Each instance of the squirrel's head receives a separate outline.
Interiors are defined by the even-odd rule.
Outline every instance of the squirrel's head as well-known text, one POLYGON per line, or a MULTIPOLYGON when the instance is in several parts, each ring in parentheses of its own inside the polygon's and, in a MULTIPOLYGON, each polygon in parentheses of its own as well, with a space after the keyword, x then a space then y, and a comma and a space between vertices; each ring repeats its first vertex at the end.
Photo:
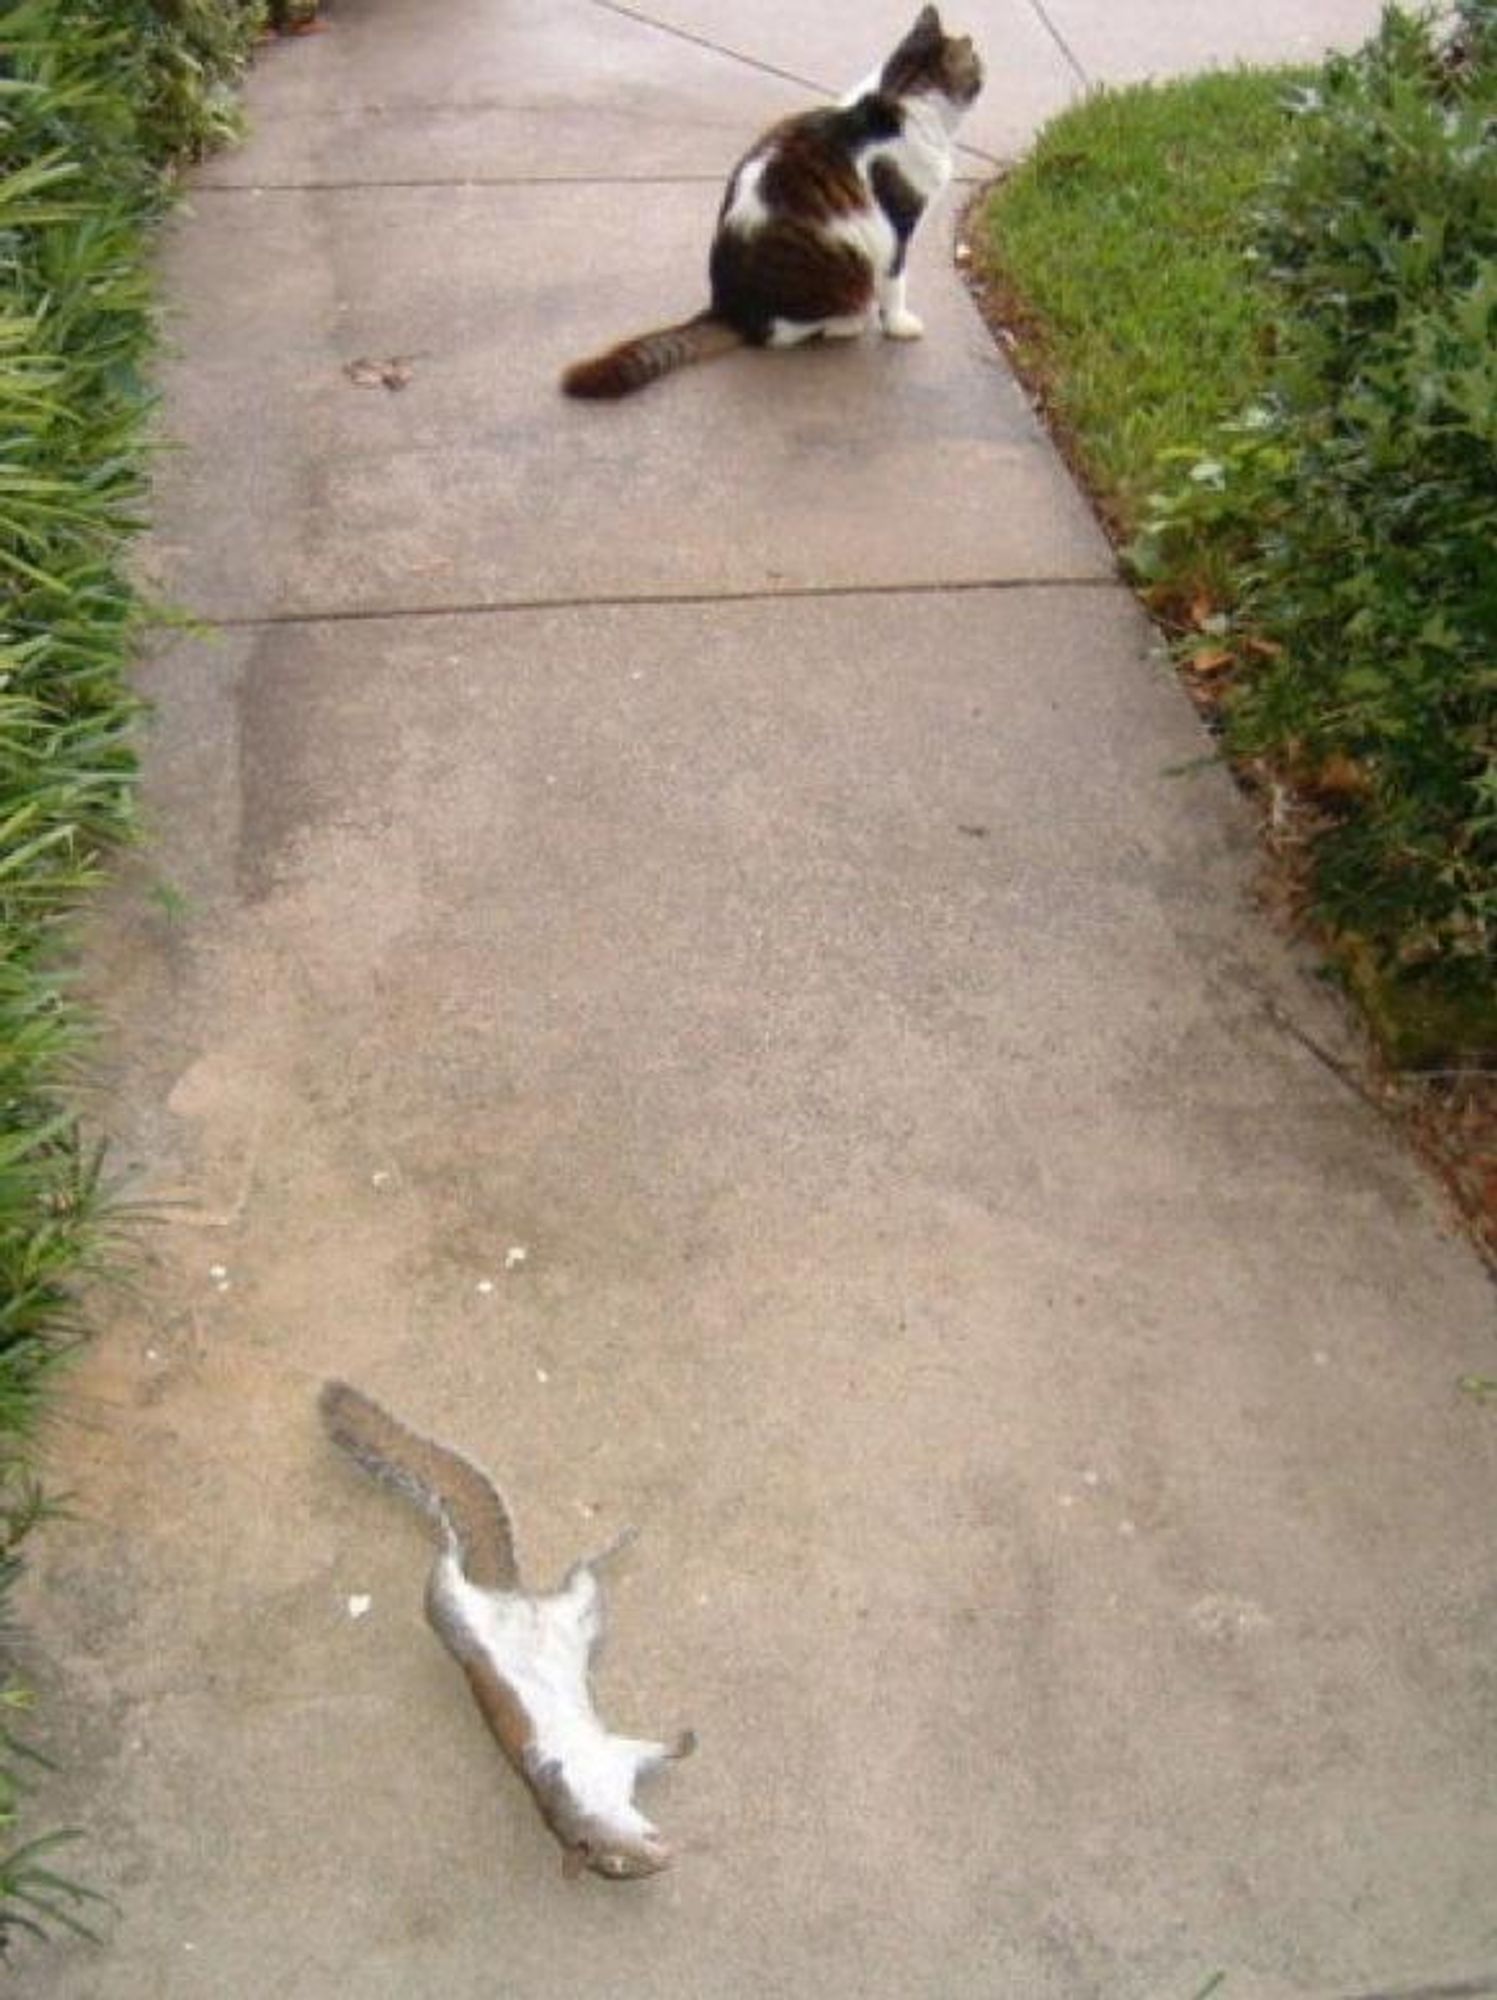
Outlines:
POLYGON ((525 1773, 548 1821, 563 1848, 563 1871, 570 1879, 588 1870, 612 1880, 634 1879, 656 1873, 672 1865, 672 1849, 656 1829, 632 1804, 621 1814, 604 1815, 590 1810, 569 1786, 559 1758, 539 1758, 532 1749, 525 1758, 525 1773))

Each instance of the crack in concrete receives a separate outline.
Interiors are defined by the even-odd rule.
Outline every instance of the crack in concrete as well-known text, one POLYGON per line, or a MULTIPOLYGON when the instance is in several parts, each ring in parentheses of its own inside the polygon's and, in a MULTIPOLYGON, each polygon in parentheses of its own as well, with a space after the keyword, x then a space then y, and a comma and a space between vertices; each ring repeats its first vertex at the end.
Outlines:
POLYGON ((591 0, 592 5, 660 33, 685 42, 731 61, 824 96, 836 96, 837 92, 822 82, 721 44, 696 32, 662 20, 638 9, 622 4, 622 0, 591 0))
MULTIPOLYGON (((841 93, 840 89, 719 43, 696 32, 662 20, 643 11, 624 4, 622 0, 590 0, 590 4, 660 33, 688 43, 725 59, 828 98, 837 98, 841 93)), ((955 150, 978 160, 996 171, 1003 163, 997 156, 966 142, 957 142, 955 150)))
POLYGON ((1379 1989, 1376 1993, 1358 1994, 1353 2000, 1478 2000, 1478 1996, 1497 1995, 1497 1978, 1483 1978, 1415 1988, 1379 1989))
POLYGON ((566 175, 435 176, 370 179, 195 183, 192 192, 193 200, 202 194, 232 194, 258 196, 290 192, 319 193, 433 189, 458 190, 466 188, 651 186, 656 185, 708 185, 720 188, 724 176, 719 173, 692 174, 610 174, 606 176, 566 175))
MULTIPOLYGON (((482 176, 476 175, 407 177, 382 179, 269 180, 246 183, 223 181, 194 183, 192 200, 203 194, 260 197, 285 193, 323 193, 443 190, 573 187, 589 189, 648 186, 723 186, 723 173, 708 173, 587 175, 583 174, 482 176)), ((951 186, 965 188, 986 186, 988 176, 965 171, 954 174, 951 186)))
POLYGON ((1029 0, 1030 8, 1083 89, 1090 88, 1091 80, 1084 66, 1067 39, 1052 17, 1045 0, 1029 0))
POLYGON ((811 600, 1003 592, 1125 588, 1116 576, 1100 573, 1058 577, 1002 578, 875 584, 814 585, 784 589, 714 591, 477 600, 447 604, 230 614, 201 613, 201 623, 210 629, 245 630, 277 626, 371 623, 405 620, 484 617, 523 612, 648 608, 718 604, 754 604, 811 600))

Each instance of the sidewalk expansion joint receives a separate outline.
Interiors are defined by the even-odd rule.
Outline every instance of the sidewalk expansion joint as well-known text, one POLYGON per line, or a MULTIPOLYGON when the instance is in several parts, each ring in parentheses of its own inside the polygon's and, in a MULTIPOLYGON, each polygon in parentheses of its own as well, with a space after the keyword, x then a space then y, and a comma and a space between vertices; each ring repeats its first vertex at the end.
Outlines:
MULTIPOLYGON (((623 0, 590 0, 590 4, 659 33, 685 42, 732 62, 827 98, 839 98, 841 90, 723 44, 690 30, 660 19, 640 9, 623 4, 623 0)), ((959 140, 954 150, 968 155, 995 171, 1004 164, 998 157, 980 148, 959 140)))
POLYGON ((1090 80, 1084 66, 1069 42, 1052 17, 1045 0, 1029 0, 1032 10, 1083 90, 1090 88, 1090 80))
POLYGON ((702 185, 721 187, 723 176, 718 173, 676 174, 609 174, 605 176, 561 175, 435 176, 370 179, 237 182, 223 181, 196 183, 190 188, 190 200, 202 195, 227 194, 258 196, 291 193, 375 192, 393 190, 537 187, 576 187, 702 185))
POLYGON ((515 613, 556 612, 603 609, 622 610, 679 606, 734 605, 879 597, 961 595, 1028 591, 1111 590, 1125 588, 1115 574, 1095 573, 1053 577, 976 579, 940 582, 903 582, 792 587, 784 589, 665 592, 630 595, 610 594, 485 600, 423 605, 295 610, 231 615, 199 614, 199 623, 208 630, 252 630, 266 627, 345 624, 492 617, 515 613))

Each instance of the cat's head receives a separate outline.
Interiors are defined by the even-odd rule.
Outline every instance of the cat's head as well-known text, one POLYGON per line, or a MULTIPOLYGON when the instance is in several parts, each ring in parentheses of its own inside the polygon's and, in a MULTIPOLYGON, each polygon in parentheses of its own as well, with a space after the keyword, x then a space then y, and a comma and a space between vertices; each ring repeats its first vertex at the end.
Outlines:
POLYGON ((983 68, 970 36, 947 36, 935 5, 924 6, 911 29, 888 58, 880 75, 880 90, 888 97, 903 99, 921 95, 940 95, 959 109, 964 109, 977 97, 983 82, 983 68))

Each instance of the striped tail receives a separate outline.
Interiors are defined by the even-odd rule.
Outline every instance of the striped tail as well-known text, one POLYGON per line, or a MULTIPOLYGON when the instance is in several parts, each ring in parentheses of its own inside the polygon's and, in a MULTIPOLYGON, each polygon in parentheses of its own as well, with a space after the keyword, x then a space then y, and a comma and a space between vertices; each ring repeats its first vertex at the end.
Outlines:
POLYGON ((591 399, 615 399, 628 395, 685 365, 716 356, 743 344, 743 336, 708 310, 683 323, 649 332, 620 344, 598 356, 573 364, 562 374, 562 387, 569 396, 591 399))
POLYGON ((450 1531, 458 1541, 464 1574, 475 1586, 513 1590, 521 1587, 514 1547, 512 1523, 504 1501, 487 1476, 461 1453, 420 1436, 360 1391, 341 1381, 328 1381, 320 1392, 319 1405, 328 1436, 374 1478, 398 1491, 450 1531))

